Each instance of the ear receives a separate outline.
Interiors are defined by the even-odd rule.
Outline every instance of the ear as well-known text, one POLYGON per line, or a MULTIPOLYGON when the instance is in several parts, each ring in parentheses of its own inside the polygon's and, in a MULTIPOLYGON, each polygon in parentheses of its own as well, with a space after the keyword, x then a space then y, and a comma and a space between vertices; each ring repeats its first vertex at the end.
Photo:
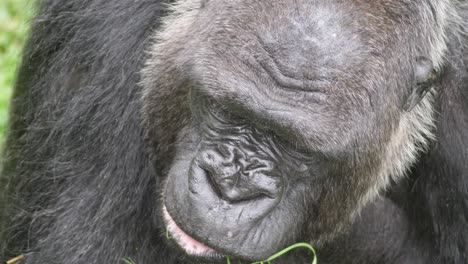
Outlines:
POLYGON ((403 110, 408 112, 412 110, 424 97, 427 93, 432 87, 435 80, 437 76, 436 72, 434 69, 432 61, 425 57, 418 57, 416 61, 414 69, 414 75, 415 83, 411 91, 403 108, 403 110))

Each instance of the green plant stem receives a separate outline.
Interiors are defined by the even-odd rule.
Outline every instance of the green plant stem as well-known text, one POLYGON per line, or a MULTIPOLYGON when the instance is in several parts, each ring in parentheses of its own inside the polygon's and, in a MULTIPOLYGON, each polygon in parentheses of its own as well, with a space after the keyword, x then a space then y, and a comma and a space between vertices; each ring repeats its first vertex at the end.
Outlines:
POLYGON ((278 258, 295 249, 300 248, 306 248, 310 250, 313 254, 314 257, 313 258, 312 264, 317 264, 317 255, 315 250, 310 244, 304 243, 298 243, 286 248, 279 252, 271 256, 267 259, 266 260, 252 263, 253 264, 262 264, 266 263, 270 264, 272 260, 274 260, 278 258))

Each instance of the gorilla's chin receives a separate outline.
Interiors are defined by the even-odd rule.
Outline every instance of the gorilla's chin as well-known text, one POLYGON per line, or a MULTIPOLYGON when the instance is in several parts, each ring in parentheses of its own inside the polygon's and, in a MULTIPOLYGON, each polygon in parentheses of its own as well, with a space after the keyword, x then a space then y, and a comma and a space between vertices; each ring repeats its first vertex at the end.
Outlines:
POLYGON ((168 234, 188 255, 200 257, 219 257, 221 256, 217 251, 198 241, 193 238, 183 231, 176 223, 170 215, 167 210, 165 206, 163 206, 163 215, 167 226, 168 234))

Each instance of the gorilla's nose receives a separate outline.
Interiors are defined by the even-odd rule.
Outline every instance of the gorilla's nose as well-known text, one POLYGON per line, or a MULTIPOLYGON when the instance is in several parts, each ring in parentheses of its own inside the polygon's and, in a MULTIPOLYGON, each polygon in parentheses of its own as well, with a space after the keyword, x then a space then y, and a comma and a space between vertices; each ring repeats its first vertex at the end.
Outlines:
POLYGON ((215 147, 211 147, 200 152, 198 159, 198 165, 205 171, 214 190, 221 198, 231 203, 256 199, 273 198, 277 197, 281 188, 281 177, 275 176, 274 163, 267 158, 253 155, 251 153, 247 154, 239 148, 225 144, 220 144, 215 147))

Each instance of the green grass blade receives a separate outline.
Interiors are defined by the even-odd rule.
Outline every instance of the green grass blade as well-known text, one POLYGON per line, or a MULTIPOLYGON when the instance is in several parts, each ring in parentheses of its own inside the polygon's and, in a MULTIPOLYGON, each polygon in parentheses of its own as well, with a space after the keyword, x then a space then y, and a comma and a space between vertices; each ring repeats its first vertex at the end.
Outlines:
POLYGON ((122 261, 126 264, 135 264, 135 262, 130 258, 124 258, 122 261))
POLYGON ((262 261, 251 263, 254 264, 260 264, 269 263, 274 260, 278 258, 295 249, 300 248, 306 248, 310 250, 313 254, 313 259, 312 264, 317 264, 317 255, 315 250, 310 244, 304 243, 298 243, 284 249, 277 253, 271 256, 267 259, 262 261))

